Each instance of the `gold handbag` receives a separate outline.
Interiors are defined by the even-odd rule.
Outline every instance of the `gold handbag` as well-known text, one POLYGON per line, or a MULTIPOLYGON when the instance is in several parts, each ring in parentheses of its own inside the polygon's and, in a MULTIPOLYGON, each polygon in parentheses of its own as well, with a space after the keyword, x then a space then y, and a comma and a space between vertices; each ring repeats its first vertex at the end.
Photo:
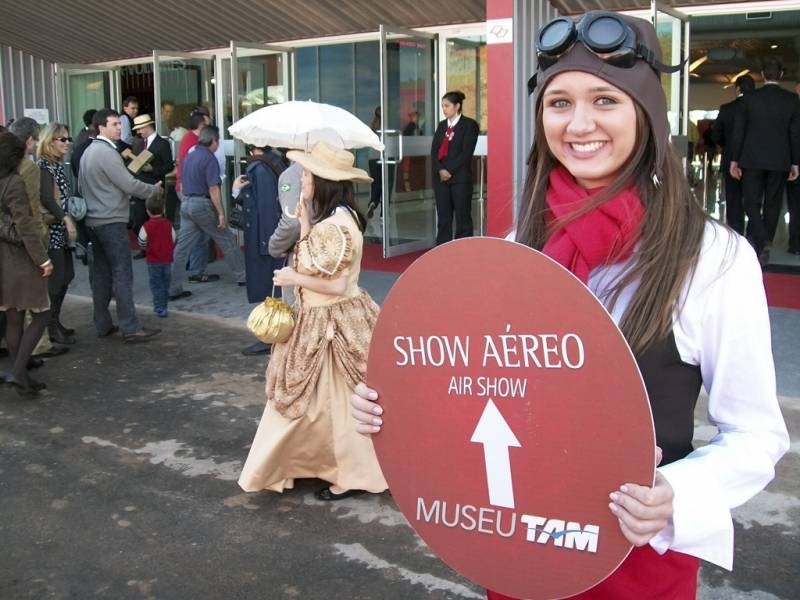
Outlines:
POLYGON ((260 341, 267 344, 282 343, 288 341, 294 327, 294 320, 291 307, 281 299, 274 297, 275 288, 273 284, 272 296, 268 297, 252 310, 247 320, 247 327, 260 341))

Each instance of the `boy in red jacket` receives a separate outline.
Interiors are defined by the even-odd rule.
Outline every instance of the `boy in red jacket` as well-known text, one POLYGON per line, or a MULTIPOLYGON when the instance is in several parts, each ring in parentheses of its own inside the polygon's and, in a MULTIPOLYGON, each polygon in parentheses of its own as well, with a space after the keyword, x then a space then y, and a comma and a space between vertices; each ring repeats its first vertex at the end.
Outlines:
POLYGON ((161 318, 166 318, 168 314, 167 307, 172 265, 176 238, 176 234, 169 220, 164 217, 164 201, 162 196, 148 198, 146 205, 146 210, 149 217, 140 230, 138 237, 139 244, 145 250, 148 269, 150 286, 153 297, 154 313, 161 318))

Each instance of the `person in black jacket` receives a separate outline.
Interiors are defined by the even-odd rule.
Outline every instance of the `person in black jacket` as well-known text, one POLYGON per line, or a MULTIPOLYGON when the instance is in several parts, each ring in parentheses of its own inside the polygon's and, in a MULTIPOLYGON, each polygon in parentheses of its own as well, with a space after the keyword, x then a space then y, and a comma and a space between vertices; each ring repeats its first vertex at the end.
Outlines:
POLYGON ((748 75, 743 75, 736 79, 735 86, 737 97, 733 101, 720 106, 719 112, 712 129, 712 141, 722 148, 720 171, 724 177, 724 187, 726 210, 726 223, 739 234, 744 234, 744 210, 742 200, 741 182, 731 176, 729 169, 731 160, 733 130, 736 115, 741 108, 744 94, 752 92, 755 88, 755 81, 748 75))
POLYGON ((765 82, 763 87, 743 97, 742 109, 736 116, 730 170, 732 177, 741 179, 744 201, 744 208, 748 218, 748 235, 763 265, 769 261, 769 246, 776 232, 786 180, 792 181, 798 178, 800 159, 800 105, 794 94, 780 87, 779 82, 783 74, 781 64, 775 59, 766 59, 762 73, 765 82))
MULTIPOLYGON (((787 251, 791 254, 800 255, 800 178, 787 182, 787 203, 790 220, 789 227, 789 241, 787 251)), ((800 103, 800 80, 795 83, 795 91, 800 103)), ((799 144, 800 140, 796 140, 799 144)))
POLYGON ((437 245, 453 240, 453 212, 456 220, 455 238, 469 237, 473 235, 473 223, 471 211, 473 184, 472 160, 479 133, 479 127, 476 121, 463 115, 462 111, 465 95, 457 90, 446 93, 442 98, 441 107, 446 118, 440 122, 434 135, 431 150, 437 217, 437 245))
MULTIPOLYGON (((134 121, 133 132, 143 140, 143 150, 148 150, 153 156, 153 160, 135 177, 140 181, 150 184, 161 182, 162 189, 165 189, 165 178, 175 167, 171 149, 169 143, 156 132, 155 123, 149 114, 144 114, 136 117, 134 121)), ((133 203, 133 226, 137 236, 142 226, 148 218, 145 206, 145 199, 134 198, 133 203)), ((142 250, 135 258, 144 258, 145 254, 142 250)))

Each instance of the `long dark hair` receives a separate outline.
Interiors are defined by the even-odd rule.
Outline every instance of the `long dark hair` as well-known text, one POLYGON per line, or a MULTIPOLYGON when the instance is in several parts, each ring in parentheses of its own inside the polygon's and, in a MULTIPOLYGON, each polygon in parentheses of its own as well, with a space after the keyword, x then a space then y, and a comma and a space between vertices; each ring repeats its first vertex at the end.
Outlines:
POLYGON ((366 228, 367 220, 358 208, 354 199, 353 183, 349 181, 333 181, 314 175, 313 219, 315 223, 333 215, 337 207, 341 206, 348 210, 362 233, 366 228))
POLYGON ((9 132, 0 133, 0 178, 4 178, 9 175, 15 172, 25 154, 26 144, 18 137, 14 134, 9 132))
MULTIPOLYGON (((546 225, 545 217, 547 213, 546 195, 550 172, 559 164, 549 149, 544 134, 537 135, 528 158, 528 170, 519 213, 516 240, 540 251, 553 233, 616 195, 632 182, 636 185, 645 211, 638 237, 631 240, 630 244, 639 243, 634 262, 615 282, 605 298, 612 310, 624 288, 638 280, 639 284, 620 322, 620 327, 634 353, 641 354, 654 342, 664 338, 672 330, 673 319, 685 282, 690 278, 699 257, 704 228, 709 218, 692 196, 680 163, 671 146, 667 151, 661 183, 657 186, 652 177, 656 170, 656 148, 647 116, 634 100, 636 112, 636 143, 634 152, 626 163, 616 181, 568 219, 546 225)), ((536 113, 536 131, 543 132, 542 103, 536 113)))
POLYGON ((466 97, 465 94, 460 91, 449 91, 442 96, 442 100, 446 100, 454 105, 459 105, 458 112, 459 114, 463 112, 463 103, 466 97))

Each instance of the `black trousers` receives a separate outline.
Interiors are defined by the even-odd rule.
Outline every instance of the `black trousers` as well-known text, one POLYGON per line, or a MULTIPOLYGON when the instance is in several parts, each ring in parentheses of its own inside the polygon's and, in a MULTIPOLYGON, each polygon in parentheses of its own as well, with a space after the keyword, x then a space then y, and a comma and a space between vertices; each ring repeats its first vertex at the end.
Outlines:
POLYGON ((726 214, 726 223, 739 234, 744 235, 744 212, 741 181, 732 177, 726 168, 724 173, 726 214))
MULTIPOLYGON (((382 168, 379 159, 370 159, 368 163, 370 176, 373 180, 370 192, 370 203, 376 207, 381 204, 382 194, 382 168)), ((389 181, 388 184, 388 201, 391 202, 395 179, 395 174, 396 164, 389 164, 387 171, 389 181)))
POLYGON ((455 239, 472 236, 474 227, 471 211, 472 205, 473 183, 454 183, 450 184, 437 181, 434 185, 434 193, 436 202, 437 218, 437 245, 445 243, 453 239, 453 217, 455 213, 455 239))
POLYGON ((779 219, 785 185, 788 172, 753 169, 743 169, 742 184, 742 189, 744 201, 744 208, 748 218, 748 233, 755 249, 759 253, 774 237, 779 219))
POLYGON ((143 224, 149 219, 146 210, 146 201, 143 199, 134 198, 132 201, 131 211, 132 221, 132 227, 137 236, 143 224))
POLYGON ((790 250, 796 251, 800 250, 800 178, 787 183, 787 202, 790 219, 789 226, 789 244, 790 250))

